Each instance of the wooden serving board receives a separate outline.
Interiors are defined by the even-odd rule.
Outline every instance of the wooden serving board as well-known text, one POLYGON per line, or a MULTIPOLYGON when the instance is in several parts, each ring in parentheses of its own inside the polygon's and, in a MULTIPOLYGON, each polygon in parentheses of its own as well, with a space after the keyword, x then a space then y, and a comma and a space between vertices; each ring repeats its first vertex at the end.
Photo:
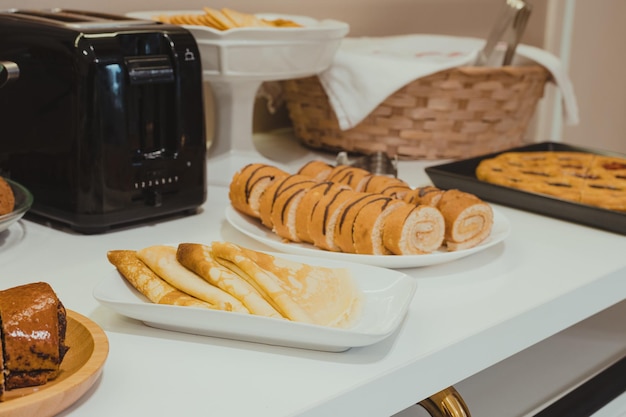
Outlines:
POLYGON ((56 415, 74 403, 94 384, 100 375, 108 354, 109 348, 108 339, 105 333, 97 324, 85 317, 75 312, 67 310, 67 322, 66 343, 70 348, 61 365, 61 372, 57 378, 41 386, 17 389, 6 392, 3 400, 0 404, 0 417, 48 417, 56 415))

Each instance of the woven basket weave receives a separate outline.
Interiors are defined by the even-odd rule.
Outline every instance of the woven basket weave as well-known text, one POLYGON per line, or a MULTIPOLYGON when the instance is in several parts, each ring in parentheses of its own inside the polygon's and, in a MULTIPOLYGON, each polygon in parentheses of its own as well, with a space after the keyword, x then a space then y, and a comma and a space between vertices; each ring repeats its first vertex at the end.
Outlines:
POLYGON ((529 66, 515 67, 509 66, 496 68, 482 67, 464 67, 451 69, 415 80, 391 95, 360 123, 354 127, 344 131, 340 130, 336 117, 325 92, 316 76, 283 81, 283 86, 288 112, 293 123, 296 137, 307 147, 332 151, 346 151, 359 154, 381 152, 404 159, 449 159, 464 158, 502 150, 523 144, 524 136, 539 100, 543 95, 545 85, 549 78, 549 72, 541 66, 529 66))

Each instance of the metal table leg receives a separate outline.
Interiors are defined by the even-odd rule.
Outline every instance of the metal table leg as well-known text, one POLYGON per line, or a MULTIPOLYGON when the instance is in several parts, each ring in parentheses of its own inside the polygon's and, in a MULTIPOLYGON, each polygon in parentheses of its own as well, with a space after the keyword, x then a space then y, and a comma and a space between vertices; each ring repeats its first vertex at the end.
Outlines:
POLYGON ((449 387, 425 399, 417 404, 421 406, 433 417, 471 417, 469 410, 462 397, 454 387, 449 387))

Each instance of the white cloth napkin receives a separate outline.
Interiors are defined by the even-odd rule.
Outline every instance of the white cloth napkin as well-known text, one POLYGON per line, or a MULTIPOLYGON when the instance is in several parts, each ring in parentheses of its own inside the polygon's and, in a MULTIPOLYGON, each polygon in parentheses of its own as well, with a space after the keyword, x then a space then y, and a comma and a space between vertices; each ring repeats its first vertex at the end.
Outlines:
MULTIPOLYGON (((345 130, 351 128, 359 123, 390 95, 400 88, 416 79, 450 68, 472 64, 485 43, 484 39, 438 35, 405 35, 399 36, 371 38, 367 37, 343 39, 331 66, 319 75, 320 81, 328 96, 331 105, 337 116, 340 129, 345 130)), ((534 62, 543 66, 552 74, 555 83, 562 94, 565 123, 570 124, 578 124, 578 110, 572 84, 559 59, 548 52, 532 46, 522 44, 517 47, 513 65, 520 65, 534 62)))

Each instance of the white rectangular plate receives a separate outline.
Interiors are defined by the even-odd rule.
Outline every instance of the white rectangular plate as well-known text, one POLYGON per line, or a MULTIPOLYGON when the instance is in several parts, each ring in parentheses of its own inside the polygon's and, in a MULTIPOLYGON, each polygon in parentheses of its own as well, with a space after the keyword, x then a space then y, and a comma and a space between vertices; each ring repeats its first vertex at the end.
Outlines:
POLYGON ((150 302, 130 285, 116 270, 112 270, 94 289, 93 296, 102 304, 125 316, 142 321, 149 326, 169 330, 201 335, 283 346, 334 352, 341 352, 353 347, 367 346, 378 342, 388 337, 399 327, 405 316, 417 286, 416 280, 401 272, 367 265, 293 255, 272 253, 273 255, 299 262, 323 266, 348 268, 364 295, 362 312, 357 322, 351 328, 343 329, 295 322, 240 313, 156 304, 150 302))

